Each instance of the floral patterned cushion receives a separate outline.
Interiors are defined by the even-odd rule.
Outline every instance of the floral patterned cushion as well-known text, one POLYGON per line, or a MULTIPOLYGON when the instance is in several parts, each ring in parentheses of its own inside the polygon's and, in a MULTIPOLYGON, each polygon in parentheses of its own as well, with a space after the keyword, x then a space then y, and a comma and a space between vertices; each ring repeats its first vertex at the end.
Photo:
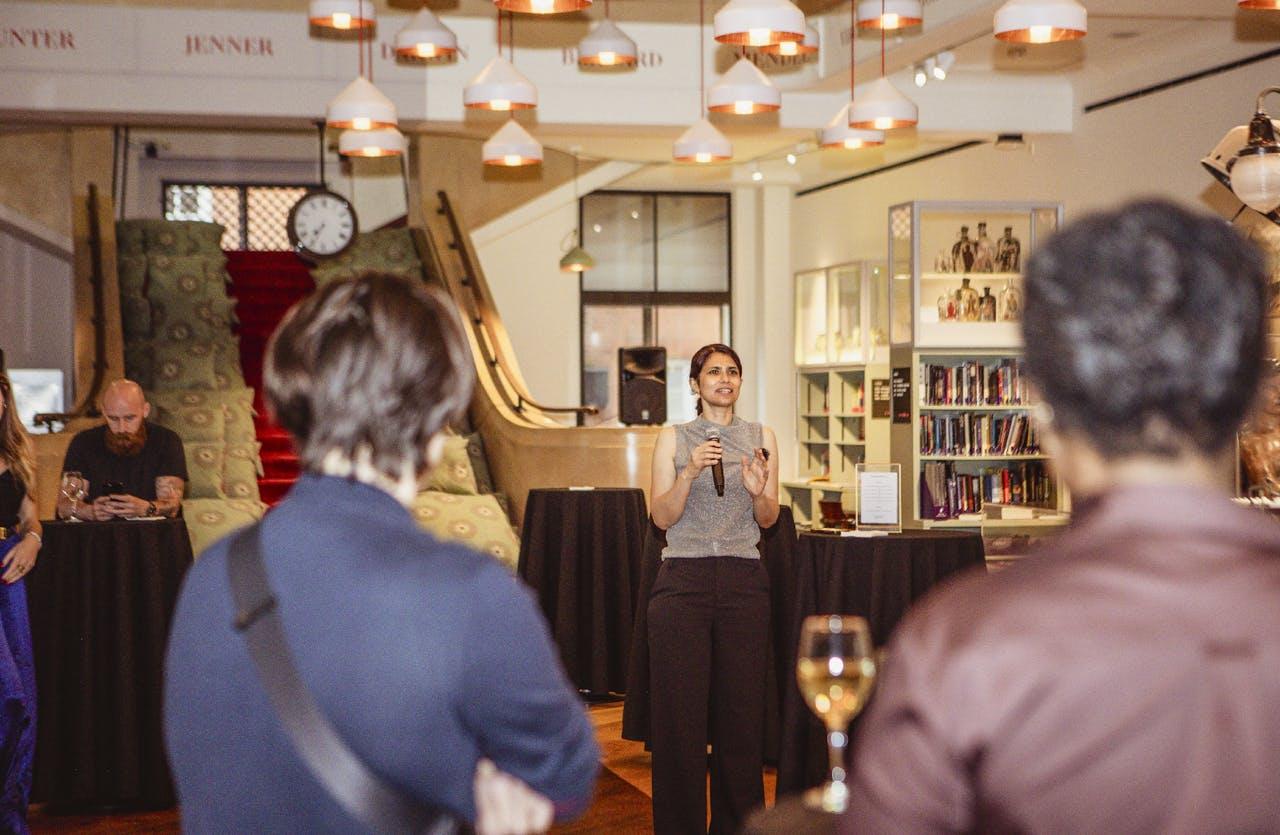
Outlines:
POLYGON ((221 253, 221 240, 225 229, 220 224, 196 221, 173 221, 153 220, 143 224, 142 229, 145 251, 149 254, 188 255, 205 253, 217 255, 221 253))
POLYGON ((468 452, 468 441, 466 437, 451 434, 446 436, 442 459, 429 473, 426 489, 462 495, 474 495, 478 493, 477 483, 468 452))
POLYGON ((198 444, 220 444, 224 442, 225 428, 225 418, 222 408, 218 406, 192 406, 169 410, 165 410, 158 415, 153 413, 153 419, 176 432, 185 443, 198 444))
POLYGON ((224 342, 232 337, 232 324, 237 321, 234 315, 235 302, 226 297, 174 294, 162 300, 152 299, 150 305, 151 309, 152 331, 156 337, 174 342, 198 341, 207 342, 224 342))
POLYGON ((490 495, 477 495, 465 496, 427 490, 418 494, 412 511, 415 518, 424 529, 441 539, 460 542, 472 548, 490 554, 515 572, 519 557, 519 541, 495 498, 490 495))
POLYGON ((120 296, 123 332, 126 340, 150 338, 152 332, 151 311, 150 303, 146 296, 147 268, 145 257, 134 255, 119 255, 117 259, 118 284, 120 296))
POLYGON ((225 256, 219 254, 176 255, 150 254, 146 257, 147 269, 146 295, 151 299, 161 301, 178 295, 222 298, 226 297, 229 278, 225 268, 225 256))
POLYGON ((246 500, 224 499, 190 499, 183 502, 183 516, 188 528, 194 552, 197 557, 212 544, 233 532, 253 523, 261 518, 267 508, 262 503, 246 500))
POLYGON ((214 343, 214 377, 215 387, 219 390, 237 390, 245 386, 239 351, 239 337, 233 335, 214 343))
POLYGON ((214 389, 216 384, 213 347, 206 343, 181 344, 162 341, 151 341, 145 344, 151 349, 151 387, 158 390, 189 389, 214 389))
POLYGON ((185 497, 189 499, 217 499, 226 498, 223 488, 223 466, 224 452, 222 443, 183 443, 189 477, 185 488, 185 497))
POLYGON ((256 441, 252 442, 228 442, 225 446, 226 461, 234 461, 247 462, 251 465, 256 476, 260 477, 264 475, 264 471, 260 456, 261 444, 256 441))
POLYGON ((224 493, 230 499, 260 501, 258 480, 260 463, 257 451, 257 444, 227 444, 223 466, 222 480, 224 493))
POLYGON ((392 228, 379 230, 359 235, 354 243, 341 255, 325 261, 312 270, 312 274, 317 287, 328 282, 357 276, 366 271, 375 270, 422 280, 422 268, 410 230, 406 228, 392 228))
POLYGON ((144 255, 146 251, 142 224, 146 221, 132 220, 123 220, 116 223, 116 247, 118 255, 139 256, 144 255))

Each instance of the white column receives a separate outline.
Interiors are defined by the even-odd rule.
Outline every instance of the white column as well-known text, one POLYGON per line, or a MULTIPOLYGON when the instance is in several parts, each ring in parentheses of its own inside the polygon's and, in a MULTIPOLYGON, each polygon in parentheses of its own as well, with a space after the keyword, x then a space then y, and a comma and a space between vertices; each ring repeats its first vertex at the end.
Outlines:
MULTIPOLYGON (((794 330, 791 239, 791 213, 793 190, 790 184, 766 184, 760 189, 759 260, 760 286, 758 296, 758 371, 763 395, 759 419, 773 428, 778 437, 780 450, 784 452, 795 447, 789 440, 795 437, 794 330)), ((796 462, 783 460, 782 474, 794 474, 796 462)))
POLYGON ((732 254, 732 317, 729 341, 743 361, 746 375, 744 397, 739 400, 737 414, 747 420, 760 420, 767 391, 766 379, 763 372, 763 357, 760 346, 761 333, 760 308, 761 283, 759 269, 759 190, 753 186, 736 186, 732 193, 731 206, 732 254))

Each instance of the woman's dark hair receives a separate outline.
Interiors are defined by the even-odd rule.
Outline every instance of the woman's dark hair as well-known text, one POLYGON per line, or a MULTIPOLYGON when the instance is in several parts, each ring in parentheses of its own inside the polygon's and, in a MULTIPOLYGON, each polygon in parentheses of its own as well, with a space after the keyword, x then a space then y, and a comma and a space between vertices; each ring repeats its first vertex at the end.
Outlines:
MULTIPOLYGON (((737 353, 727 345, 719 343, 714 343, 703 346, 695 352, 691 359, 689 375, 689 379, 696 384, 703 367, 710 356, 715 353, 722 353, 731 356, 741 375, 743 368, 742 363, 737 353)), ((696 413, 701 415, 704 410, 700 396, 694 394, 697 398, 696 413)))
POLYGON ((452 303, 442 292, 393 274, 369 273, 357 278, 329 283, 291 309, 268 343, 264 374, 266 401, 277 422, 294 437, 303 466, 316 471, 327 453, 336 449, 354 461, 359 450, 367 449, 374 467, 389 478, 398 479, 405 461, 419 474, 427 470, 427 443, 440 430, 465 412, 473 388, 474 372, 465 338, 452 303))
POLYGON ((1028 370, 1061 427, 1084 438, 1106 456, 1142 454, 1169 457, 1183 452, 1214 453, 1231 443, 1259 384, 1264 345, 1265 267, 1261 253, 1221 219, 1193 213, 1166 201, 1145 201, 1086 217, 1053 236, 1028 262, 1024 330, 1028 370))

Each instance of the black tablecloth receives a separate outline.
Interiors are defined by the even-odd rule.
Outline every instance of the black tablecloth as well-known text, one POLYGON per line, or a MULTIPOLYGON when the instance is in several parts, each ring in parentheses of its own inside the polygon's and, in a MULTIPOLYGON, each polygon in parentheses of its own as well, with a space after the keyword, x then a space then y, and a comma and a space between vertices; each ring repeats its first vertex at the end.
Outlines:
POLYGON ((875 646, 882 646, 911 604, 948 575, 973 567, 985 566, 983 540, 977 533, 958 531, 913 531, 873 538, 843 537, 805 532, 799 537, 796 558, 796 592, 786 619, 790 631, 783 645, 787 656, 779 668, 788 670, 783 687, 783 717, 777 789, 779 796, 823 783, 829 771, 824 727, 805 705, 794 679, 795 654, 804 617, 814 614, 854 614, 868 619, 875 646))
POLYGON ((178 521, 44 522, 44 543, 35 568, 26 581, 34 648, 38 695, 37 738, 33 800, 65 807, 102 806, 168 807, 175 799, 163 748, 162 727, 163 658, 170 623, 182 579, 193 559, 186 524, 178 521))
MULTIPOLYGON (((777 649, 788 639, 789 629, 785 614, 791 609, 787 601, 794 599, 796 574, 794 562, 796 535, 791 509, 784 506, 773 526, 762 532, 759 548, 770 581, 771 617, 767 690, 766 695, 765 752, 767 762, 776 762, 780 737, 781 681, 793 678, 790 655, 777 649)), ((647 619, 647 606, 652 587, 661 564, 661 553, 665 545, 665 533, 650 521, 644 547, 644 566, 637 602, 635 622, 632 637, 630 670, 628 675, 623 718, 623 738, 647 743, 649 734, 649 663, 647 619)))
POLYGON ((634 603, 639 582, 646 510, 643 491, 635 488, 602 488, 591 490, 531 489, 526 503, 518 572, 536 592, 543 612, 549 623, 568 676, 579 689, 600 694, 625 690, 634 603))

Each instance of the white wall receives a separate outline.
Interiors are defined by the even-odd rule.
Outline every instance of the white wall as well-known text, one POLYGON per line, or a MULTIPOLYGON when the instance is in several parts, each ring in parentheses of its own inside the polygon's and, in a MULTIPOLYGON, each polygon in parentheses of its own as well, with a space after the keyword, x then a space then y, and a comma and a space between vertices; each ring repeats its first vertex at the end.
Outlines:
POLYGON ((13 227, 0 223, 0 347, 5 353, 6 364, 10 369, 33 368, 53 368, 63 371, 64 403, 69 406, 74 396, 73 349, 73 268, 68 253, 40 243, 27 236, 15 233, 13 227))

